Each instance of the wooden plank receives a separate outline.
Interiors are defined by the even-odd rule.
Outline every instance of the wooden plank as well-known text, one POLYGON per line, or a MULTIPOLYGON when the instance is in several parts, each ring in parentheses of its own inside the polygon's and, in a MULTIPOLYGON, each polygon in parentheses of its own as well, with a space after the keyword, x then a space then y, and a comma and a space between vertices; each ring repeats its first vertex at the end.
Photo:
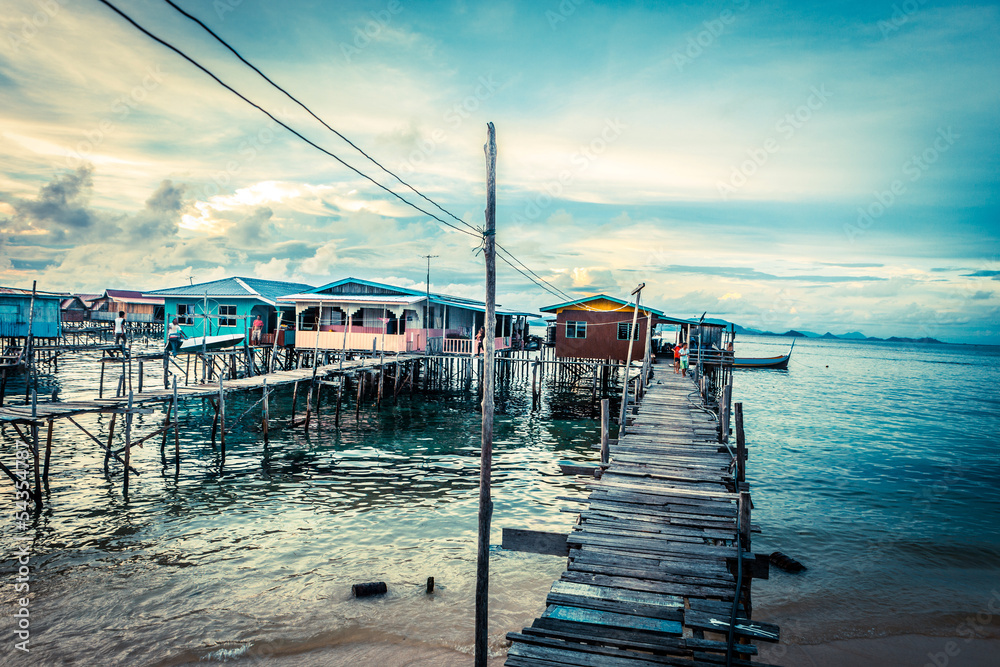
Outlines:
POLYGON ((619 613, 601 611, 590 609, 560 605, 550 605, 543 614, 542 618, 551 618, 579 623, 585 623, 613 627, 640 630, 679 636, 682 632, 681 622, 655 618, 651 618, 619 613))
MULTIPOLYGON (((684 612, 684 625, 687 627, 724 633, 729 631, 730 621, 729 614, 718 615, 689 609, 684 612)), ((752 621, 744 619, 738 619, 734 627, 737 636, 750 638, 758 640, 776 643, 780 641, 780 629, 778 625, 757 621, 752 621)))
POLYGON ((502 528, 502 548, 506 550, 560 556, 568 556, 569 550, 566 534, 513 528, 502 528))

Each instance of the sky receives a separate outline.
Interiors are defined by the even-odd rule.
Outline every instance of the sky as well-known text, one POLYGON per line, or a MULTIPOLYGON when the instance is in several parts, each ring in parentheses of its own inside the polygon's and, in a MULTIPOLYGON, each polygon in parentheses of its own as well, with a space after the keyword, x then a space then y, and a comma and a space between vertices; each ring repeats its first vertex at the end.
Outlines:
MULTIPOLYGON (((175 0, 344 136, 468 227, 409 190, 269 85, 195 24, 160 0, 114 0, 124 12, 305 137, 416 205, 466 231, 484 226, 486 125, 493 121, 497 137, 497 241, 545 281, 547 291, 501 261, 496 296, 502 307, 532 310, 599 292, 623 298, 643 282, 642 302, 676 316, 710 315, 759 329, 931 337, 952 342, 1000 344, 1000 7, 942 2, 601 2, 586 0, 495 2, 175 0)), ((480 234, 458 232, 408 205, 302 140, 95 0, 4 0, 0 34, 0 285, 94 293, 108 288, 152 290, 240 275, 321 285, 349 276, 422 289, 431 254, 431 290, 483 300, 485 276, 480 234)))

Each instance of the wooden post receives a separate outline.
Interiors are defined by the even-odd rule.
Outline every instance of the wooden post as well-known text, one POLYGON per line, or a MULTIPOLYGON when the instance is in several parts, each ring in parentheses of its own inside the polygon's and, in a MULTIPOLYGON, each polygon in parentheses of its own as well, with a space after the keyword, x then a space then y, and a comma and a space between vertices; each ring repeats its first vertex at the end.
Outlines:
POLYGON ((306 408, 306 412, 304 422, 304 432, 308 432, 312 411, 312 399, 315 382, 310 382, 306 400, 307 403, 306 408))
POLYGON ((743 550, 750 551, 751 547, 751 543, 750 539, 751 535, 751 505, 750 494, 747 492, 740 492, 738 502, 738 506, 740 525, 740 535, 739 537, 743 550))
POLYGON ((601 447, 601 463, 605 464, 609 463, 609 441, 610 403, 609 399, 601 399, 601 439, 600 443, 601 447))
POLYGON ((162 433, 161 444, 161 458, 163 458, 165 454, 165 448, 170 421, 173 405, 169 401, 167 404, 167 412, 162 433))
POLYGON ((213 409, 213 418, 211 428, 210 440, 213 451, 216 445, 218 431, 219 417, 219 410, 220 406, 217 399, 209 398, 209 402, 213 409))
POLYGON ((43 474, 43 482, 46 487, 48 487, 48 481, 50 466, 54 419, 49 417, 47 428, 46 447, 45 452, 43 474))
POLYGON ((362 401, 362 396, 364 380, 362 373, 359 371, 357 378, 357 388, 356 411, 356 421, 359 421, 361 401, 362 401))
POLYGON ((625 361, 622 396, 619 425, 619 439, 625 435, 626 423, 626 415, 628 400, 628 385, 629 373, 631 365, 631 357, 635 335, 635 331, 638 315, 639 303, 641 295, 641 290, 646 286, 642 283, 637 286, 637 288, 630 293, 636 297, 632 323, 629 332, 629 339, 628 352, 625 361))
POLYGON ((315 383, 316 398, 315 403, 315 415, 317 435, 320 431, 320 404, 321 394, 323 386, 322 382, 315 383))
POLYGON ((125 436, 124 459, 123 486, 123 495, 126 500, 128 496, 129 484, 130 451, 131 447, 131 430, 133 395, 130 390, 128 397, 127 408, 128 411, 125 416, 125 436))
POLYGON ((138 378, 138 393, 142 394, 143 386, 143 361, 139 359, 138 364, 139 373, 138 378))
POLYGON ((342 398, 344 385, 346 378, 341 376, 338 388, 335 417, 335 427, 339 428, 342 398))
POLYGON ((265 445, 269 443, 269 394, 267 386, 266 376, 262 381, 263 385, 263 397, 262 420, 262 426, 264 441, 265 445))
POLYGON ((225 416, 226 412, 225 405, 225 396, 223 376, 221 373, 219 376, 219 415, 220 437, 221 459, 221 465, 224 465, 226 453, 226 427, 225 416))
POLYGON ((279 310, 278 317, 274 333, 274 338, 271 353, 266 365, 266 372, 271 373, 276 360, 277 353, 278 340, 281 329, 280 329, 283 317, 283 313, 279 310))
POLYGON ((381 402, 384 390, 385 365, 384 362, 384 351, 380 358, 379 379, 378 386, 377 407, 377 411, 380 411, 381 402))
POLYGON ((486 267, 486 298, 482 413, 482 432, 479 511, 475 631, 475 667, 486 667, 488 656, 488 599, 489 577, 489 546, 491 519, 493 507, 491 496, 491 480, 494 404, 495 303, 495 291, 496 269, 495 264, 496 150, 495 131, 493 123, 488 123, 488 142, 485 148, 487 160, 487 181, 486 230, 484 236, 484 251, 486 267))
POLYGON ((111 450, 114 434, 117 413, 112 413, 109 429, 107 445, 104 466, 106 474, 108 470, 109 460, 111 456, 111 450))
POLYGON ((727 443, 729 439, 730 407, 731 400, 732 384, 727 384, 723 390, 722 404, 719 407, 719 443, 727 443))
POLYGON ((32 391, 31 396, 31 409, 33 421, 31 423, 31 447, 33 456, 34 492, 34 498, 36 505, 36 510, 42 507, 41 471, 40 468, 40 450, 38 434, 38 422, 34 420, 37 415, 37 391, 32 391))
POLYGON ((175 474, 179 474, 179 465, 180 461, 179 446, 179 418, 177 386, 177 379, 175 375, 173 381, 172 404, 173 408, 174 420, 173 424, 174 428, 175 460, 175 474))
POLYGON ((297 395, 299 387, 299 381, 295 381, 293 385, 293 394, 291 406, 291 423, 294 428, 295 422, 295 414, 297 398, 297 395))
POLYGON ((737 475, 736 479, 737 483, 741 483, 745 481, 745 470, 746 454, 743 415, 743 405, 741 401, 734 404, 735 414, 737 449, 736 455, 737 459, 737 475))
POLYGON ((103 388, 105 371, 104 354, 102 351, 102 356, 100 364, 99 393, 99 399, 103 399, 103 388))

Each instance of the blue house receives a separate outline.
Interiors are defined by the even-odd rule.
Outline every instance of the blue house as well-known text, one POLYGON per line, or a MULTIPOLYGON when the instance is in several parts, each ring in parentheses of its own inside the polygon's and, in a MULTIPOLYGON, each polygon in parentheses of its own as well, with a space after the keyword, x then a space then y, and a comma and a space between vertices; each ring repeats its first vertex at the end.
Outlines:
MULTIPOLYGON (((32 295, 32 291, 28 289, 5 287, 0 287, 0 338, 27 338, 32 295)), ((36 291, 32 324, 32 332, 35 338, 57 338, 61 336, 61 301, 69 296, 68 294, 36 291)))
POLYGON ((295 305, 277 303, 277 297, 314 289, 307 284, 242 277, 233 277, 209 282, 146 292, 146 296, 164 298, 164 320, 168 325, 176 316, 184 333, 189 337, 208 335, 242 334, 248 335, 254 319, 258 316, 263 320, 266 337, 262 342, 266 344, 273 340, 272 335, 277 324, 279 310, 283 313, 282 323, 294 323, 295 305))

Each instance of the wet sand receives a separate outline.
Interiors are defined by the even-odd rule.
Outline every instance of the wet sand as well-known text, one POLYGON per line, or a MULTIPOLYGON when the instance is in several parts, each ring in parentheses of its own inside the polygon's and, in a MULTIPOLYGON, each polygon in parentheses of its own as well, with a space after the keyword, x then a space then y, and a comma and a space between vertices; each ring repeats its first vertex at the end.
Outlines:
POLYGON ((786 667, 839 667, 848 665, 856 667, 991 667, 1000 664, 1000 639, 968 639, 953 637, 931 637, 919 635, 902 635, 882 638, 838 640, 816 645, 781 645, 777 647, 762 646, 761 656, 756 660, 786 667))

